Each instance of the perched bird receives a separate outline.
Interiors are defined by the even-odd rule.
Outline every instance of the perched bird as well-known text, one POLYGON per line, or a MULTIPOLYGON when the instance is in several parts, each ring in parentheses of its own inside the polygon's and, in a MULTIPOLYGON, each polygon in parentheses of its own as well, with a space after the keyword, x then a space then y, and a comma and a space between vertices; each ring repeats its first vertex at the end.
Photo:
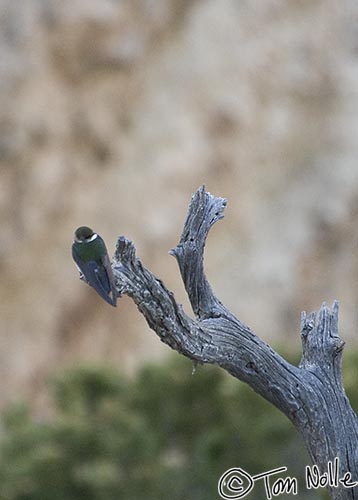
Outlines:
POLYGON ((115 283, 110 261, 105 244, 102 238, 90 228, 85 226, 81 226, 74 232, 74 239, 72 247, 72 255, 75 262, 80 271, 89 285, 93 287, 101 297, 114 307, 116 306, 117 298, 115 283))

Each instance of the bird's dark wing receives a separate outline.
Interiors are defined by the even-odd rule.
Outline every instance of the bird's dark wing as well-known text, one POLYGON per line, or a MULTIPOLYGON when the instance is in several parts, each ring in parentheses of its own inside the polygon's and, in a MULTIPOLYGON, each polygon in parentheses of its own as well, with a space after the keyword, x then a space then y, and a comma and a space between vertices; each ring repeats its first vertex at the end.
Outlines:
POLYGON ((103 266, 106 271, 106 275, 108 282, 109 287, 109 291, 112 295, 111 300, 112 300, 111 305, 115 306, 116 308, 117 300, 117 291, 115 283, 115 281, 110 260, 108 254, 105 254, 102 258, 102 262, 103 266))
POLYGON ((110 277, 109 279, 107 268, 104 266, 99 265, 94 261, 90 261, 86 263, 82 263, 81 268, 82 271, 89 284, 96 290, 98 294, 112 306, 116 306, 116 296, 113 292, 110 277), (112 298, 110 295, 111 292, 112 298))
POLYGON ((82 262, 77 256, 75 251, 72 251, 73 258, 88 284, 92 286, 102 298, 112 306, 116 307, 117 295, 111 265, 107 254, 102 260, 102 265, 97 265, 99 264, 95 261, 82 262))

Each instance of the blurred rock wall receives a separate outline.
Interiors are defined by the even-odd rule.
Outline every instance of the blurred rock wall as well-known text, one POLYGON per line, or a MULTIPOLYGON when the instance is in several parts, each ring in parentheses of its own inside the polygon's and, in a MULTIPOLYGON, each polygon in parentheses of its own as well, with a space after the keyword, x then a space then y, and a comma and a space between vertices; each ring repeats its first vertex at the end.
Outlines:
POLYGON ((174 259, 166 252, 178 242, 191 194, 202 183, 214 194, 228 197, 227 217, 211 231, 206 252, 206 269, 219 298, 266 340, 299 346, 299 316, 302 309, 317 309, 323 300, 341 299, 341 334, 349 342, 357 342, 358 224, 358 5, 356 1, 304 0, 258 2, 246 0, 62 0, 0 0, 0 299, 0 374, 2 382, 1 406, 25 393, 41 403, 43 380, 57 368, 89 359, 112 362, 131 372, 140 362, 157 359, 169 352, 149 329, 128 298, 121 299, 117 311, 107 305, 89 287, 80 282, 70 255, 73 230, 79 225, 88 224, 103 235, 112 254, 118 234, 133 238, 142 261, 162 278, 190 312, 174 259))

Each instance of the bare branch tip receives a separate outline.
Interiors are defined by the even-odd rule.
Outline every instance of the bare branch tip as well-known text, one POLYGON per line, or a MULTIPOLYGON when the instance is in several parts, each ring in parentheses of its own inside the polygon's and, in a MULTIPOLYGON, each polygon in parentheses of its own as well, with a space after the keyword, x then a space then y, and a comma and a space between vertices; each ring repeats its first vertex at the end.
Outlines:
POLYGON ((338 324, 339 306, 339 302, 336 300, 335 300, 332 305, 331 318, 331 327, 332 335, 338 337, 338 324))
POLYGON ((305 330, 306 326, 306 324, 307 316, 306 311, 302 311, 301 314, 301 333, 305 330))
POLYGON ((124 236, 120 236, 117 241, 117 243, 115 253, 115 258, 120 261, 124 261, 133 260, 135 257, 135 247, 132 241, 128 239, 124 236))
POLYGON ((333 302, 332 307, 332 312, 334 316, 338 316, 339 308, 339 301, 335 299, 333 302))
POLYGON ((325 300, 322 304, 320 309, 318 315, 319 320, 321 320, 328 317, 330 312, 326 302, 325 300))
POLYGON ((173 248, 168 251, 169 255, 170 255, 176 258, 178 257, 178 246, 177 246, 173 248))
POLYGON ((308 315, 307 322, 307 327, 310 327, 308 328, 313 329, 316 324, 316 313, 317 312, 313 311, 308 315))

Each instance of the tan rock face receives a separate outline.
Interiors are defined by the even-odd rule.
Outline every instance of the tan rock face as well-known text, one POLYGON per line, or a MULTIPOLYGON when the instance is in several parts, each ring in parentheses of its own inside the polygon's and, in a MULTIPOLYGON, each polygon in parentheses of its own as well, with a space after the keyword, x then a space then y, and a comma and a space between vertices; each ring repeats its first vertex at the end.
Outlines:
POLYGON ((70 254, 73 229, 86 223, 102 234, 111 254, 118 234, 132 238, 144 263, 160 276, 189 310, 175 261, 166 252, 178 242, 191 192, 203 183, 215 194, 229 198, 225 220, 213 229, 208 241, 206 263, 208 276, 221 300, 266 339, 297 345, 300 309, 316 309, 323 300, 340 299, 342 337, 352 343, 357 329, 357 284, 358 112, 357 5, 355 1, 282 2, 273 0, 261 3, 228 1, 189 2, 140 0, 135 2, 91 1, 3 1, 0 5, 0 272, 0 374, 2 381, 1 405, 23 393, 40 394, 44 377, 56 367, 86 359, 116 362, 126 370, 167 353, 127 297, 121 300, 116 311, 100 300, 89 287, 80 282, 70 254))

